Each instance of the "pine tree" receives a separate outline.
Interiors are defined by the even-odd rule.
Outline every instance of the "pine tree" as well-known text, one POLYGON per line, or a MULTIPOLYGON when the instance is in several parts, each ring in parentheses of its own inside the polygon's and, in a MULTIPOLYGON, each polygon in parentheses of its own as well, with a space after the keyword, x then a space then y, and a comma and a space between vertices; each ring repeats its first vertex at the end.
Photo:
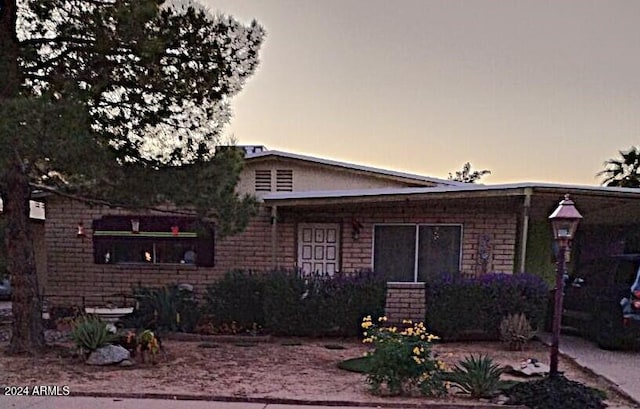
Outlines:
POLYGON ((214 147, 222 128, 229 119, 229 98, 238 92, 258 65, 258 52, 265 32, 255 21, 245 26, 228 16, 214 16, 192 6, 170 6, 159 0, 23 0, 0 0, 0 164, 0 197, 4 203, 7 268, 12 277, 14 325, 9 348, 10 353, 33 353, 44 344, 41 316, 41 297, 38 291, 33 246, 29 231, 29 199, 33 188, 121 206, 150 206, 169 203, 192 208, 200 217, 215 218, 222 233, 238 231, 244 227, 254 207, 252 198, 239 198, 234 190, 241 167, 241 156, 232 149, 216 154, 214 147))

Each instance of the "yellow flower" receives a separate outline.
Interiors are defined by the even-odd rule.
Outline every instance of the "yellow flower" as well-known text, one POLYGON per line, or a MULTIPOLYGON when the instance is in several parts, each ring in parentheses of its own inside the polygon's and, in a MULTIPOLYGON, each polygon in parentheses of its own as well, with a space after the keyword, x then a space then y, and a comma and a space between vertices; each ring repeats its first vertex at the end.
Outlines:
POLYGON ((371 327, 373 325, 372 322, 368 321, 365 321, 361 324, 362 328, 367 329, 371 327))
POLYGON ((365 343, 372 343, 373 341, 373 337, 367 337, 369 338, 364 338, 362 342, 365 343))
POLYGON ((381 322, 385 322, 387 321, 387 317, 385 316, 381 316, 383 317, 379 317, 378 321, 381 322))
POLYGON ((412 357, 413 359, 417 364, 421 364, 421 359, 415 356, 412 357))
POLYGON ((413 351, 412 349, 413 354, 417 356, 418 354, 419 356, 421 352, 420 348, 416 347, 414 347, 413 351))
POLYGON ((387 330, 392 333, 396 333, 397 332, 397 328, 395 327, 391 327, 387 330))
POLYGON ((401 322, 404 324, 412 324, 412 320, 406 320, 406 319, 401 322))

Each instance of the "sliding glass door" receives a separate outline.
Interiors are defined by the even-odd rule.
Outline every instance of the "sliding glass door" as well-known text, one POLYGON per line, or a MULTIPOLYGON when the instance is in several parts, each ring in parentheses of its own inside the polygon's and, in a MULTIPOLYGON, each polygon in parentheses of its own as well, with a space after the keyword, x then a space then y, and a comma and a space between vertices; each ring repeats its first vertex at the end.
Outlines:
POLYGON ((435 224, 433 225, 376 225, 374 235, 374 269, 386 276, 388 281, 412 282, 427 282, 441 274, 446 273, 454 274, 459 272, 460 264, 462 225, 441 225, 435 224))

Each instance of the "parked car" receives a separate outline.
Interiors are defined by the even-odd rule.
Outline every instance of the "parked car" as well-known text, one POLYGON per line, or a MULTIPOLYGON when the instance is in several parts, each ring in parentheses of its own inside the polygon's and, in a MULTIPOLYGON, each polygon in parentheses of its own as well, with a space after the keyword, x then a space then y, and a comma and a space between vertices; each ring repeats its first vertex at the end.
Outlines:
POLYGON ((640 347, 640 254, 624 254, 603 259, 595 260, 577 267, 575 275, 568 278, 565 287, 563 315, 563 325, 575 328, 584 336, 595 341, 602 349, 621 349, 640 347))
POLYGON ((11 295, 11 286, 9 278, 4 277, 6 278, 0 280, 0 300, 6 300, 10 299, 11 295))

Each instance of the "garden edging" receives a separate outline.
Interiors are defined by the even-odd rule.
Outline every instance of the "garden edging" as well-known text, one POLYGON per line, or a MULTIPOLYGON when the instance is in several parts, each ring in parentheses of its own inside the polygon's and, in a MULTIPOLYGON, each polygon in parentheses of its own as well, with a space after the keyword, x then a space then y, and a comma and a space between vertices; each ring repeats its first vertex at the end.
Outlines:
POLYGON ((528 409, 524 406, 516 405, 504 405, 494 404, 477 401, 469 402, 469 404, 453 403, 416 403, 379 401, 369 402, 362 402, 327 400, 312 400, 258 397, 219 396, 215 395, 175 394, 151 393, 121 393, 99 392, 71 392, 70 396, 96 397, 103 398, 142 399, 162 399, 166 400, 236 402, 290 405, 329 406, 330 407, 373 407, 395 409, 395 408, 420 409, 496 409, 500 408, 519 409, 528 409))

